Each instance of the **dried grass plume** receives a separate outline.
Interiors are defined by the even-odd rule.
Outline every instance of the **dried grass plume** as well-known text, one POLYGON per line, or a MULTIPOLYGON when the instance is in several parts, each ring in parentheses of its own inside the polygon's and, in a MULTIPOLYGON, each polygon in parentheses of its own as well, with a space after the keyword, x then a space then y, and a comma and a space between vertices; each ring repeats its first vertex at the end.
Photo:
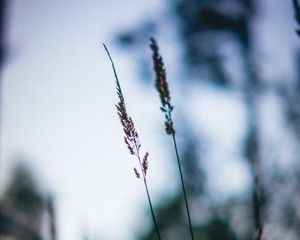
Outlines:
POLYGON ((165 113, 165 128, 168 135, 175 134, 175 131, 173 126, 173 122, 171 116, 171 112, 173 111, 173 107, 171 104, 171 99, 167 81, 166 78, 166 69, 165 71, 163 60, 161 55, 160 55, 158 46, 154 38, 150 38, 150 47, 152 50, 153 54, 152 56, 155 75, 155 86, 159 94, 161 102, 162 105, 160 109, 165 113))
MULTIPOLYGON (((148 166, 148 157, 149 153, 147 151, 144 155, 143 159, 141 161, 140 150, 141 144, 140 144, 138 132, 137 132, 133 122, 132 118, 128 115, 122 90, 120 84, 114 65, 112 59, 108 50, 105 44, 103 44, 104 47, 108 55, 111 62, 115 77, 116 89, 119 100, 119 101, 116 106, 118 115, 124 132, 124 141, 131 155, 135 155, 137 157, 143 175, 145 176, 147 172, 148 166)), ((140 178, 140 174, 138 170, 134 167, 134 172, 137 178, 140 178)))

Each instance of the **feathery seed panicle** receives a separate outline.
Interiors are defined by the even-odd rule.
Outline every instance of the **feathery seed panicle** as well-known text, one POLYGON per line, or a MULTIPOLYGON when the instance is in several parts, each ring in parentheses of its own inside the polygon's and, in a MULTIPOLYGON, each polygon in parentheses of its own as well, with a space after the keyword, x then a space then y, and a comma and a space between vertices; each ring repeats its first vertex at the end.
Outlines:
POLYGON ((159 49, 155 39, 151 38, 150 41, 151 42, 150 47, 153 53, 152 59, 153 58, 154 69, 155 75, 155 86, 159 93, 162 105, 160 109, 164 112, 165 116, 165 125, 166 133, 172 137, 179 171, 182 188, 183 193, 185 202, 186 210, 189 224, 189 228, 192 240, 194 240, 194 237, 189 209, 183 176, 182 169, 178 152, 174 128, 171 114, 173 109, 173 107, 170 102, 171 99, 166 78, 166 73, 162 57, 159 52, 159 49))
POLYGON ((161 101, 164 108, 170 100, 170 95, 167 82, 166 79, 166 72, 164 66, 163 60, 159 53, 159 49, 155 39, 151 38, 150 40, 151 42, 150 46, 153 52, 154 72, 155 70, 156 78, 155 85, 160 95, 161 101))
MULTIPOLYGON (((138 159, 143 175, 146 175, 147 170, 148 166, 147 158, 148 156, 148 151, 145 156, 147 156, 145 162, 146 160, 147 164, 144 164, 144 159, 142 163, 140 157, 140 149, 141 145, 139 141, 139 137, 134 125, 132 118, 128 115, 127 111, 123 94, 119 80, 119 79, 116 72, 115 67, 109 52, 105 44, 103 44, 112 65, 113 70, 115 78, 117 95, 118 95, 119 101, 116 106, 118 115, 125 135, 124 137, 124 141, 130 153, 130 154, 135 155, 138 159)), ((134 171, 137 178, 140 178, 140 174, 136 168, 134 168, 134 171)))
POLYGON ((173 107, 171 104, 171 99, 167 81, 166 78, 166 70, 165 70, 163 61, 162 57, 159 52, 159 48, 154 38, 150 38, 150 49, 151 47, 153 53, 152 57, 153 61, 155 76, 155 86, 159 94, 162 105, 160 109, 165 113, 165 128, 168 135, 175 134, 175 131, 173 126, 173 122, 171 116, 171 112, 173 111, 173 107))
POLYGON ((138 160, 141 172, 141 173, 135 168, 133 169, 136 177, 140 179, 142 175, 142 180, 144 184, 146 192, 151 213, 158 239, 161 240, 160 232, 158 226, 155 216, 150 196, 147 182, 146 175, 148 167, 148 158, 149 154, 147 151, 142 159, 141 157, 140 150, 141 145, 139 141, 139 137, 134 125, 133 119, 129 116, 127 112, 124 98, 119 81, 114 65, 113 61, 107 48, 105 44, 103 44, 105 50, 111 62, 115 78, 117 94, 119 98, 119 101, 116 106, 117 110, 123 129, 125 135, 124 140, 129 150, 130 154, 135 155, 138 160))
POLYGON ((146 152, 143 158, 142 164, 142 168, 145 175, 146 175, 148 167, 148 158, 149 154, 150 153, 146 152))

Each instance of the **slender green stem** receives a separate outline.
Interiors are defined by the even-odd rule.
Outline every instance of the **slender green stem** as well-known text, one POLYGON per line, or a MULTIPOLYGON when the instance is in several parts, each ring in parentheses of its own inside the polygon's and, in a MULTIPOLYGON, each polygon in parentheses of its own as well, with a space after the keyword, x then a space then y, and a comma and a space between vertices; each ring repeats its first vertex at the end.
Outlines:
POLYGON ((163 61, 162 57, 159 52, 159 48, 154 38, 151 38, 150 41, 151 42, 150 47, 153 52, 152 58, 153 58, 155 77, 155 86, 159 94, 161 102, 161 109, 165 116, 165 129, 167 134, 172 136, 174 144, 176 155, 180 176, 181 184, 185 202, 186 209, 188 218, 190 234, 191 234, 191 239, 194 240, 194 236, 193 234, 190 213, 186 193, 183 177, 182 170, 177 147, 175 135, 175 130, 173 126, 173 123, 171 114, 173 110, 173 106, 172 106, 170 101, 171 99, 166 78, 166 72, 163 61))
POLYGON ((153 220, 154 224, 158 239, 161 240, 161 238, 157 222, 155 217, 153 208, 152 203, 150 197, 150 195, 148 189, 146 178, 145 177, 143 178, 146 191, 149 204, 151 212, 151 213, 153 220))
MULTIPOLYGON (((158 226, 154 212, 151 199, 150 196, 145 172, 143 170, 142 164, 139 152, 138 150, 136 156, 138 159, 139 163, 143 178, 143 180, 147 196, 151 213, 155 229, 157 234, 158 240, 161 240, 160 232, 158 226)), ((138 149, 137 145, 138 144, 134 143, 136 149, 138 149)))
POLYGON ((184 196, 185 204, 188 218, 190 234, 191 234, 191 239, 194 240, 194 236, 192 227, 190 214, 189 207, 187 199, 187 195, 186 193, 184 181, 182 171, 182 169, 179 157, 177 146, 175 135, 175 133, 173 133, 172 136, 173 141, 176 154, 177 161, 178 165, 178 167, 180 175, 181 182, 183 194, 184 196))
POLYGON ((261 215, 261 192, 259 176, 257 168, 257 159, 254 163, 254 171, 253 169, 254 179, 253 196, 253 209, 254 221, 255 229, 254 236, 254 240, 261 240, 263 229, 263 225, 261 215))
MULTIPOLYGON (((114 74, 117 87, 117 92, 120 101, 117 106, 122 125, 123 125, 125 134, 125 141, 128 145, 128 142, 126 140, 133 144, 134 146, 129 145, 131 154, 135 155, 137 158, 139 163, 143 178, 143 180, 150 208, 155 228, 158 238, 158 240, 161 240, 161 238, 159 230, 155 216, 150 196, 146 179, 146 171, 143 166, 140 156, 139 150, 140 146, 137 133, 134 127, 133 123, 131 119, 127 114, 123 95, 117 74, 114 63, 110 54, 110 53, 105 44, 103 44, 103 46, 108 56, 111 63, 114 74), (129 135, 127 131, 131 131, 131 135, 129 135), (128 129, 128 125, 132 127, 128 129)), ((136 176, 139 178, 139 175, 136 176)))

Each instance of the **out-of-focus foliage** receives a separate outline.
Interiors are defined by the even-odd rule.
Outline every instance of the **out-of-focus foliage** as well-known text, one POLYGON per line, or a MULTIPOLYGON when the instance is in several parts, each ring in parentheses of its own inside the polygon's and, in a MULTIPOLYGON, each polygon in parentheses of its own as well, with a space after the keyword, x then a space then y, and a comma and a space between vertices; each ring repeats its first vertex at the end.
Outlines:
MULTIPOLYGON (((182 198, 179 196, 175 198, 165 206, 157 209, 158 214, 160 221, 160 230, 165 239, 184 240, 191 239, 188 230, 188 226, 186 218, 184 217, 183 206, 184 202, 182 198)), ((196 239, 211 240, 236 240, 237 238, 230 225, 228 219, 223 217, 218 214, 213 214, 205 223, 197 226, 193 228, 194 235, 196 239)), ((143 237, 140 238, 143 240, 152 240, 156 239, 155 232, 152 230, 143 237)))
POLYGON ((56 224, 55 209, 52 197, 51 196, 45 197, 43 192, 37 182, 29 168, 25 165, 21 164, 16 166, 10 175, 11 175, 11 179, 0 197, 0 240, 5 240, 9 239, 18 240, 40 240, 44 239, 51 240, 56 240, 57 234, 56 224))
POLYGON ((10 183, 1 197, 0 204, 0 239, 7 237, 11 237, 14 239, 35 240, 42 239, 41 236, 42 220, 44 212, 44 201, 42 196, 36 185, 36 184, 29 170, 23 166, 17 166, 14 171, 10 183))
MULTIPOLYGON (((195 80, 202 82, 209 82, 230 92, 237 91, 241 94, 243 103, 247 114, 246 121, 245 137, 240 140, 243 151, 241 157, 249 168, 249 172, 252 176, 252 189, 249 189, 248 196, 236 196, 231 205, 226 199, 219 201, 218 208, 226 208, 226 214, 220 216, 214 212, 216 205, 208 198, 209 194, 206 190, 205 173, 201 165, 207 160, 205 154, 200 154, 202 136, 197 135, 190 125, 180 124, 181 132, 186 132, 181 146, 182 162, 184 166, 189 198, 192 206, 192 213, 195 233, 199 239, 251 239, 257 233, 262 231, 262 235, 255 238, 278 239, 286 238, 298 240, 300 215, 297 203, 300 199, 299 153, 300 133, 300 110, 299 73, 295 80, 292 73, 284 79, 264 79, 260 64, 264 62, 257 57, 256 47, 259 37, 256 30, 259 24, 260 2, 252 0, 178 0, 169 2, 169 10, 165 18, 161 16, 149 20, 149 28, 144 28, 147 24, 142 24, 136 29, 121 33, 118 39, 121 46, 129 48, 131 52, 138 52, 137 59, 143 64, 149 56, 145 48, 148 44, 148 35, 162 35, 168 39, 165 26, 167 21, 172 21, 171 27, 175 27, 171 32, 176 34, 175 42, 179 39, 178 46, 185 72, 181 82, 182 86, 191 84, 195 80), (262 109, 265 99, 271 95, 282 105, 277 105, 281 116, 286 122, 279 131, 289 141, 297 147, 293 148, 279 139, 275 141, 265 130, 265 126, 262 120, 267 113, 267 109, 262 109), (285 156, 293 156, 294 161, 287 160, 285 156), (222 236, 212 235, 221 233, 222 236), (238 65, 232 65, 233 61, 238 65), (159 29, 163 25, 163 30, 159 29), (188 133, 193 133, 190 137, 188 133), (282 168, 282 164, 287 167, 282 168), (232 51, 223 51, 228 49, 232 51)), ((168 204, 164 203, 157 207, 158 216, 164 239, 188 239, 187 226, 185 219, 185 214, 180 191, 168 204)), ((299 54, 289 56, 294 59, 296 72, 300 73, 299 54)), ((152 229, 140 239, 154 239, 152 229)), ((292 2, 286 1, 291 9, 291 15, 286 17, 293 18, 292 7, 292 2)), ((142 73, 146 72, 144 63, 142 73)), ((179 110, 184 113, 184 108, 179 110)), ((166 71, 171 72, 172 68, 166 71)))

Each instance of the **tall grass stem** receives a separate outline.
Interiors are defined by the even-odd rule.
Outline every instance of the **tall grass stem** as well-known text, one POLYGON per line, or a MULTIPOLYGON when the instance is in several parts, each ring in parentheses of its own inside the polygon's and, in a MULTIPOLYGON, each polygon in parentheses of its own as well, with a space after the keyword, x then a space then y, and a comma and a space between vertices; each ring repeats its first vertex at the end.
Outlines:
POLYGON ((192 228, 190 213, 189 208, 185 186, 183 176, 182 169, 179 157, 176 140, 175 135, 175 130, 173 125, 172 114, 171 114, 174 108, 171 103, 171 98, 167 80, 166 79, 166 71, 164 65, 163 59, 159 52, 159 48, 154 38, 150 38, 150 47, 153 53, 152 57, 153 61, 153 66, 155 74, 155 86, 158 92, 161 101, 161 105, 160 110, 164 113, 165 117, 165 129, 167 134, 172 136, 179 170, 182 189, 183 192, 186 209, 191 237, 192 240, 194 240, 194 236, 192 228))
POLYGON ((182 169, 178 152, 177 144, 176 140, 175 133, 173 133, 172 136, 174 146, 176 155, 177 162, 178 164, 178 168, 179 170, 181 183, 183 194, 184 197, 186 210, 189 224, 189 228, 191 236, 191 239, 194 240, 194 236, 192 226, 190 212, 187 197, 184 181, 183 176, 182 169))
POLYGON ((110 53, 105 44, 102 44, 108 56, 111 63, 115 79, 116 85, 117 94, 119 98, 118 104, 116 105, 118 113, 125 135, 124 140, 131 155, 135 155, 138 160, 140 168, 140 172, 134 167, 134 171, 137 178, 140 178, 142 173, 144 186, 145 188, 154 225, 157 235, 158 240, 161 240, 160 232, 158 226, 155 216, 150 196, 147 182, 146 177, 148 166, 148 151, 141 160, 140 149, 141 145, 139 141, 139 137, 134 125, 132 118, 128 115, 123 94, 115 67, 114 63, 110 54, 110 53))

